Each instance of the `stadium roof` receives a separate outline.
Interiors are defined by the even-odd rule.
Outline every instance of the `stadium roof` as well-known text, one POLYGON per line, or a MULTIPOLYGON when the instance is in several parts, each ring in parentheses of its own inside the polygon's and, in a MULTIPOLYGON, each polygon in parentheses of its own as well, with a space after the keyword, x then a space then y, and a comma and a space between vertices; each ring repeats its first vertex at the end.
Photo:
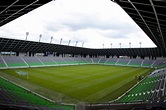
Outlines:
POLYGON ((166 10, 166 0, 111 0, 118 3, 127 13, 140 27, 148 36, 157 46, 159 48, 161 48, 166 49, 166 14, 164 10, 166 10))
POLYGON ((100 55, 117 56, 152 56, 157 57, 166 56, 166 54, 165 52, 163 53, 162 49, 156 48, 119 48, 101 49, 92 49, 79 47, 63 45, 48 43, 38 42, 22 40, 13 39, 5 38, 0 38, 0 52, 11 52, 9 51, 16 52, 32 52, 36 53, 41 52, 55 52, 63 54, 68 54, 85 55, 100 55))
POLYGON ((0 5, 0 26, 2 26, 19 17, 39 7, 53 0, 1 0, 0 5))

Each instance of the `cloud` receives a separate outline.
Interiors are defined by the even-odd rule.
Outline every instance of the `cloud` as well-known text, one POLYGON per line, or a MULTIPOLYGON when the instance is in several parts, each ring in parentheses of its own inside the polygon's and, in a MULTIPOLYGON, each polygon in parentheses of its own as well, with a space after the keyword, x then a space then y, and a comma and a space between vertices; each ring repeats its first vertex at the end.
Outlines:
POLYGON ((77 46, 81 46, 84 41, 84 47, 93 48, 103 48, 103 43, 105 48, 111 48, 110 44, 112 43, 114 48, 119 48, 119 43, 122 43, 122 47, 127 48, 130 41, 133 47, 140 47, 138 42, 142 42, 142 46, 147 47, 154 47, 155 45, 135 23, 124 11, 120 6, 114 3, 109 0, 56 0, 44 5, 13 21, 7 24, 0 28, 0 36, 8 37, 10 38, 25 39, 25 32, 29 32, 28 40, 35 41, 39 41, 39 35, 42 34, 41 42, 50 42, 51 36, 53 36, 53 43, 59 44, 62 37, 62 45, 67 45, 70 39, 71 41, 70 45, 74 46, 77 40, 78 42, 77 46))

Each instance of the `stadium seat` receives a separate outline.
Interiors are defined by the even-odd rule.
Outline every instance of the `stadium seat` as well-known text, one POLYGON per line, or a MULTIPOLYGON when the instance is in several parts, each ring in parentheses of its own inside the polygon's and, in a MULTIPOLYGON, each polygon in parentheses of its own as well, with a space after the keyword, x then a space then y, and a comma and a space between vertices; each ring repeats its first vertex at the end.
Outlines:
POLYGON ((162 99, 162 97, 166 95, 165 92, 166 81, 165 78, 166 73, 161 71, 162 72, 157 72, 156 70, 156 74, 150 75, 148 76, 136 86, 131 90, 127 93, 117 100, 117 102, 126 103, 136 102, 138 101, 140 102, 152 100, 152 101, 162 99))

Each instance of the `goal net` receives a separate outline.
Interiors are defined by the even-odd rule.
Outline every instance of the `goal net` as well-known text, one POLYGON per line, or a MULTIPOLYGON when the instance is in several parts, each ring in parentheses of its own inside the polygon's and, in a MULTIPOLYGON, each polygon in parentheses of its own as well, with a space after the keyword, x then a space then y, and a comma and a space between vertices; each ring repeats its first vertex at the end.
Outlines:
POLYGON ((28 79, 28 73, 26 72, 20 71, 16 71, 16 72, 20 77, 25 76, 26 76, 26 79, 28 79))

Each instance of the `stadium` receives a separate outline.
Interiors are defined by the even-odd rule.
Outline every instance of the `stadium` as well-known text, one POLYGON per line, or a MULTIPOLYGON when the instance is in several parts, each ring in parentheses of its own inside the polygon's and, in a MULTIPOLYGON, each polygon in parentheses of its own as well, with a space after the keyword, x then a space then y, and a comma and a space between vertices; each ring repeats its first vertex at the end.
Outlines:
MULTIPOLYGON (((151 110, 149 109, 155 110, 166 109, 166 46, 165 42, 166 28, 165 14, 163 11, 166 7, 166 2, 163 0, 146 0, 142 1, 138 0, 112 0, 109 2, 114 2, 124 9, 125 11, 146 34, 154 43, 158 47, 150 48, 108 48, 96 49, 58 44, 40 42, 7 38, 0 37, 0 110, 76 110, 151 110)), ((0 20, 0 27, 35 9, 43 5, 48 3, 53 0, 32 0, 28 1, 14 0, 9 0, 11 1, 1 3, 0 20)))

